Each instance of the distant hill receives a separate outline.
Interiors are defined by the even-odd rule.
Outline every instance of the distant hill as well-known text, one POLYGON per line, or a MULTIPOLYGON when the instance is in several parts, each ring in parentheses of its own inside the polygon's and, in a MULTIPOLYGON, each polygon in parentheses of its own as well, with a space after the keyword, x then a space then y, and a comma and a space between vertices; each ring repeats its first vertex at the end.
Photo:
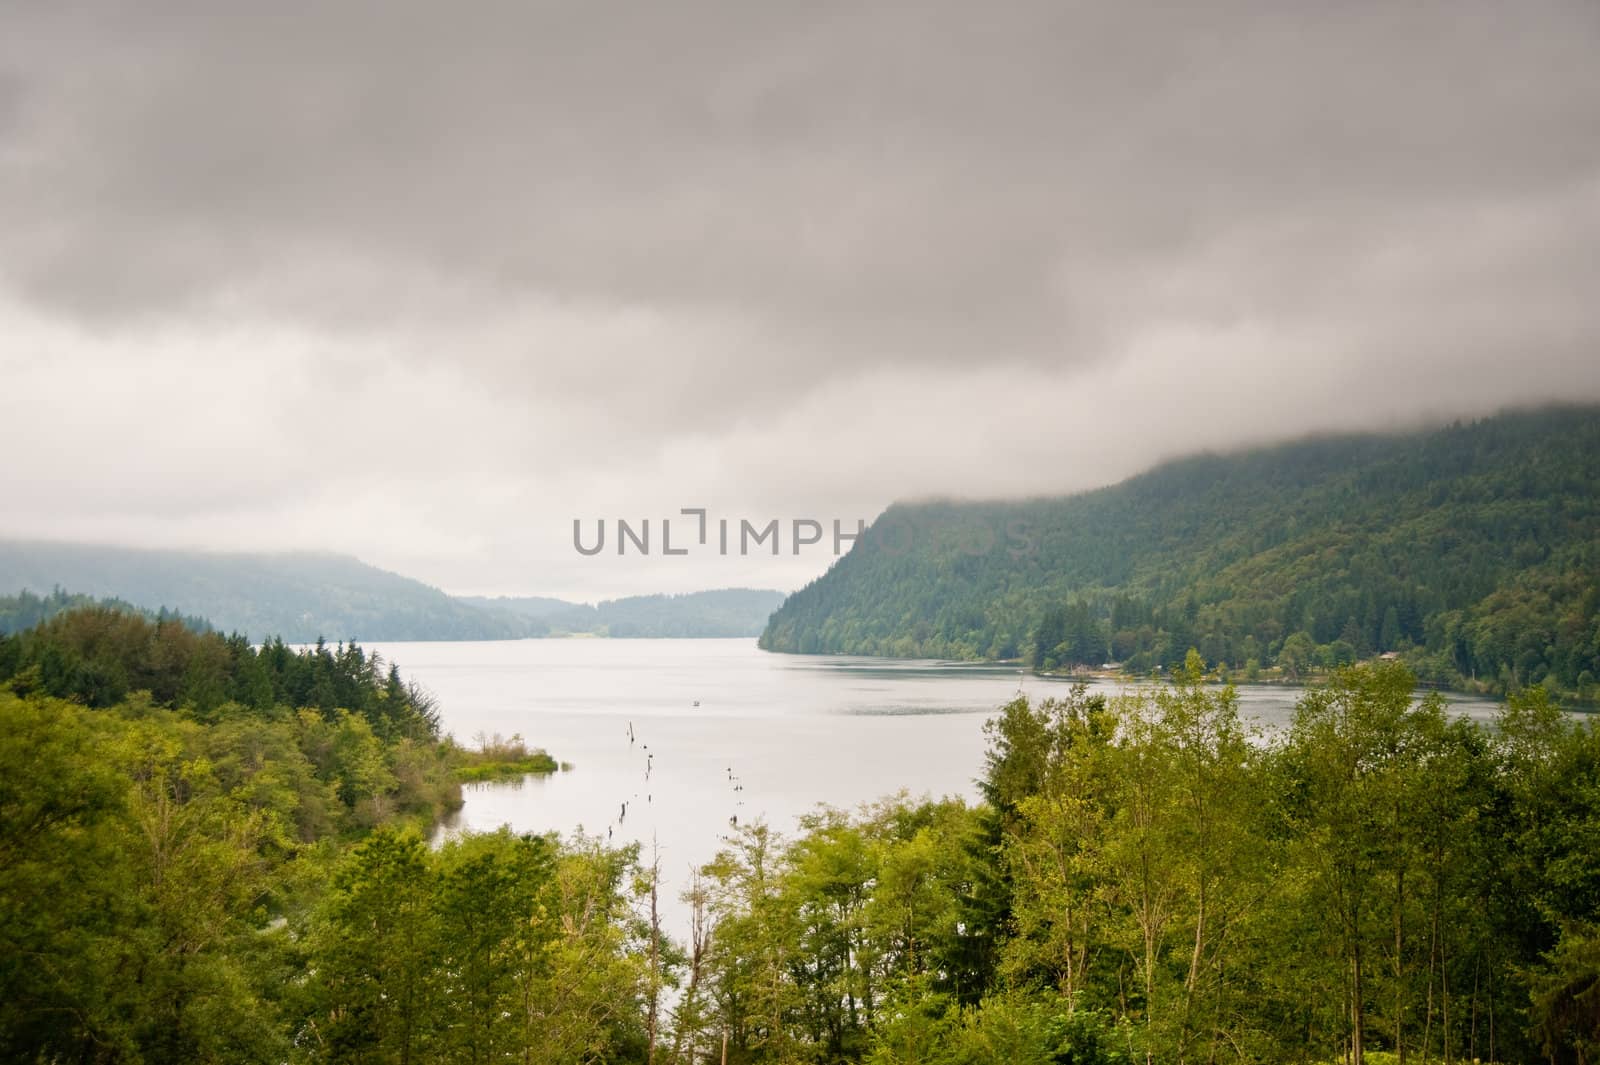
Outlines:
POLYGON ((772 613, 784 601, 784 593, 772 590, 721 589, 684 594, 636 596, 602 602, 593 606, 540 597, 468 598, 462 600, 475 606, 516 614, 547 626, 552 633, 587 633, 623 638, 719 638, 759 636, 772 613))
POLYGON ((891 506, 829 572, 785 601, 763 633, 761 646, 779 651, 976 659, 1021 657, 1046 670, 1117 660, 1135 672, 1179 663, 1192 645, 1211 663, 1247 672, 1275 668, 1287 676, 1387 651, 1403 657, 1427 680, 1501 691, 1535 683, 1594 698, 1600 673, 1600 406, 1513 413, 1420 433, 1330 437, 1231 454, 1208 454, 1168 463, 1117 485, 1072 496, 1009 502, 905 502, 891 506))
POLYGON ((457 600, 482 609, 513 614, 530 619, 541 620, 573 611, 592 610, 587 604, 572 602, 556 598, 533 596, 510 597, 458 596, 457 600))
POLYGON ((626 637, 756 637, 785 596, 779 591, 740 589, 632 597, 591 605, 544 597, 458 598, 420 582, 371 566, 351 557, 325 553, 221 553, 0 540, 0 597, 16 591, 30 595, 0 600, 0 625, 6 624, 8 602, 22 629, 68 607, 113 598, 112 606, 201 617, 221 631, 245 633, 257 640, 277 635, 287 642, 441 640, 512 639, 573 632, 626 637))
POLYGON ((146 609, 167 608, 204 617, 223 632, 241 631, 258 640, 273 635, 290 642, 354 640, 420 640, 513 638, 542 633, 543 628, 525 618, 465 604, 428 585, 376 568, 346 556, 318 553, 253 554, 141 549, 51 543, 0 541, 0 591, 28 590, 44 595, 59 587, 94 598, 114 597, 146 609))

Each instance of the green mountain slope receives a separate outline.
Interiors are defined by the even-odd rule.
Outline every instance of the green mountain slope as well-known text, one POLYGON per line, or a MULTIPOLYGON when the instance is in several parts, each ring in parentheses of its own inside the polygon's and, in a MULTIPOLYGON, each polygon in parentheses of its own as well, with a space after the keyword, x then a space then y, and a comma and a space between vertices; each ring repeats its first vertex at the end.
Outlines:
POLYGON ((246 633, 257 639, 276 635, 289 642, 311 642, 320 637, 330 640, 416 640, 513 638, 534 634, 538 627, 526 619, 465 604, 428 585, 372 567, 348 556, 316 553, 255 554, 133 549, 103 546, 0 541, 0 591, 29 590, 42 595, 59 586, 91 597, 114 597, 146 609, 165 607, 204 617, 221 631, 246 633))
POLYGON ((1276 667, 1287 676, 1379 652, 1399 652, 1428 680, 1500 690, 1541 682, 1561 692, 1593 691, 1600 661, 1600 406, 1513 413, 1421 433, 1322 438, 1230 455, 1204 455, 1169 463, 1115 486, 1067 497, 1008 502, 930 502, 893 505, 828 573, 786 600, 762 635, 761 646, 775 651, 959 658, 1028 658, 1044 669, 1119 660, 1133 671, 1181 663, 1188 646, 1234 670, 1276 667))

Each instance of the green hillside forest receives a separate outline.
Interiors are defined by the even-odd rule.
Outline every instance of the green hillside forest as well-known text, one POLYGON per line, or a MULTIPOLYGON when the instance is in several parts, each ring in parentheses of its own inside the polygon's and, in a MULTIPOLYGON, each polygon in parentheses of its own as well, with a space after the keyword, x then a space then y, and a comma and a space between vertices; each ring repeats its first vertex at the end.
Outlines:
POLYGON ((26 589, 41 596, 56 588, 91 597, 114 597, 150 610, 165 607, 204 617, 223 631, 246 633, 258 639, 274 636, 299 644, 318 640, 461 640, 517 638, 533 634, 523 619, 473 607, 423 583, 332 553, 249 553, 138 549, 99 545, 0 541, 0 593, 26 589))
POLYGON ((463 602, 487 609, 527 617, 554 634, 587 634, 626 638, 727 638, 760 636, 770 616, 785 599, 783 592, 741 588, 728 588, 672 595, 662 594, 626 597, 590 605, 543 597, 463 597, 463 602))
POLYGON ((434 587, 342 555, 310 552, 256 553, 136 549, 112 546, 0 540, 0 595, 20 591, 19 599, 0 601, 0 625, 7 624, 6 601, 15 603, 15 624, 44 617, 41 609, 61 610, 63 603, 114 600, 140 610, 202 616, 221 630, 306 644, 320 639, 381 641, 512 639, 572 634, 624 637, 757 637, 784 596, 775 590, 723 589, 676 595, 634 596, 591 605, 541 597, 454 597, 434 587))
POLYGON ((1387 652, 1404 660, 1424 682, 1501 693, 1538 683, 1559 697, 1594 699, 1600 671, 1600 407, 1517 412, 1414 434, 1329 437, 1228 455, 1208 454, 1171 462, 1115 486, 1067 497, 1007 502, 924 502, 894 504, 829 572, 786 600, 760 639, 773 651, 970 659, 1021 659, 1047 671, 1113 663, 1133 674, 1180 665, 1190 647, 1232 676, 1298 678, 1387 652))
POLYGON ((1600 729, 1560 712, 1539 687, 1514 692, 1491 727, 1449 717, 1437 692, 1420 700, 1402 663, 1348 667, 1303 694, 1291 725, 1264 738, 1246 732, 1233 688, 1207 683, 1196 651, 1162 683, 1109 699, 1078 688, 1065 700, 1009 703, 990 721, 980 803, 891 797, 853 813, 820 808, 787 837, 760 823, 730 827, 722 851, 682 885, 692 918, 682 939, 663 932, 659 863, 583 836, 467 834, 430 846, 433 828, 459 801, 466 753, 440 734, 436 707, 394 671, 352 645, 293 650, 88 606, 0 639, 0 1060, 36 1063, 523 1063, 983 1065, 1450 1061, 1584 1063, 1600 1055, 1600 729))

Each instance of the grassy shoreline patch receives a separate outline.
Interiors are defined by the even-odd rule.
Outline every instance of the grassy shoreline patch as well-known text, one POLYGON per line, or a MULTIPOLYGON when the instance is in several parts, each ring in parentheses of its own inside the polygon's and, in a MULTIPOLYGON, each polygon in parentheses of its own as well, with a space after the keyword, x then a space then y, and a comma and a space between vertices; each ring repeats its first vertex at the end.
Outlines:
POLYGON ((569 763, 560 762, 541 748, 529 748, 520 734, 514 734, 508 738, 497 733, 490 737, 480 733, 475 737, 476 749, 460 748, 456 775, 461 782, 479 782, 500 780, 534 774, 548 774, 572 768, 569 763))

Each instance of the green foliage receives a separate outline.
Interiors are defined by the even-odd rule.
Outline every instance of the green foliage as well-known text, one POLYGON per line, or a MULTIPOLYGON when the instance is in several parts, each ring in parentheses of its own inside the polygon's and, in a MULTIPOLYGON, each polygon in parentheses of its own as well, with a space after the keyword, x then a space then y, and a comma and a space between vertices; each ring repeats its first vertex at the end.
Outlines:
POLYGON ((476 750, 464 750, 459 753, 457 775, 463 781, 478 782, 518 778, 532 774, 547 775, 563 767, 543 749, 529 749, 521 736, 516 733, 508 739, 497 733, 491 737, 479 735, 476 750))
MULTIPOLYGON (((639 1046, 640 935, 632 911, 634 853, 506 833, 464 837, 433 851, 418 834, 459 803, 460 748, 432 737, 431 710, 400 679, 354 648, 293 652, 276 643, 255 654, 240 642, 95 607, 62 614, 19 637, 29 694, 0 685, 0 1059, 11 1061, 182 1062, 581 1060, 639 1046), (353 708, 219 702, 192 694, 255 679, 267 694, 283 687, 348 700, 353 708), (146 688, 105 705, 108 690, 82 682, 85 673, 168 692, 166 706, 146 688), (50 695, 55 684, 79 701, 50 695)), ((516 738, 487 751, 492 758, 523 747, 516 738)))
POLYGON ((0 957, 0 1044, 7 1059, 270 1061, 286 1047, 254 982, 254 944, 274 899, 267 871, 281 857, 294 802, 284 795, 276 806, 223 784, 209 757, 206 728, 140 702, 102 713, 47 698, 22 699, 0 692, 5 790, 0 797, 0 846, 8 853, 0 874, 0 957))
POLYGON ((1563 697, 1595 699, 1600 671, 1600 465, 1600 410, 1577 408, 1508 415, 1422 434, 1321 439, 1240 454, 1202 456, 1168 464, 1113 487, 1066 498, 1003 503, 940 502, 892 505, 828 573, 786 600, 763 633, 761 646, 776 651, 973 659, 1023 659, 1047 671, 1117 661, 1133 674, 1180 666, 1189 647, 1233 670, 1268 669, 1295 680, 1389 651, 1398 654, 1427 682, 1503 693, 1538 684, 1563 697))
POLYGON ((917 996, 892 1015, 875 1037, 873 1048, 866 1060, 872 1065, 1119 1065, 1133 1062, 1127 1051, 1125 1039, 1105 1012, 1071 1009, 1060 999, 1048 996, 1005 993, 986 999, 980 1007, 957 1008, 943 1003, 936 997, 917 996))
MULTIPOLYGON (((1062 700, 1009 702, 989 725, 981 805, 893 797, 850 813, 820 807, 787 839, 759 823, 739 828, 689 886, 690 943, 672 944, 653 921, 657 870, 641 868, 636 849, 500 831, 428 845, 425 834, 449 805, 465 755, 453 745, 393 727, 405 684, 350 650, 305 652, 298 667, 255 656, 268 690, 290 675, 309 692, 357 682, 356 708, 253 707, 175 693, 237 686, 244 660, 218 658, 218 673, 196 673, 197 646, 231 649, 229 641, 90 611, 56 617, 27 637, 27 664, 0 693, 0 1060, 116 1062, 659 1062, 1068 1063, 1468 1060, 1584 1063, 1599 1046, 1600 728, 1560 711, 1539 687, 1515 693, 1492 728, 1447 716, 1438 695, 1416 698, 1414 677, 1398 662, 1347 667, 1305 694, 1288 729, 1262 738, 1245 730, 1233 688, 1208 683, 1208 663, 1191 648, 1163 684, 1110 699, 1078 687, 1062 700), (168 706, 147 689, 100 707, 75 680, 84 662, 127 684, 156 677, 175 691, 168 706), (79 702, 46 693, 66 677, 79 702)), ((477 754, 496 765, 531 752, 518 737, 481 740, 477 754)))
POLYGON ((345 857, 312 924, 308 970, 312 975, 300 992, 296 1043, 312 1049, 315 1060, 376 1062, 514 1060, 540 1062, 583 1060, 638 1043, 640 1019, 637 997, 643 974, 642 957, 628 947, 632 851, 604 851, 587 844, 565 849, 551 838, 500 833, 466 837, 431 852, 418 836, 380 828, 345 857))
POLYGON ((341 710, 356 715, 384 742, 405 738, 428 743, 438 738, 438 717, 431 697, 353 643, 331 649, 320 641, 308 650, 294 650, 277 639, 255 648, 242 636, 195 630, 173 619, 155 619, 97 605, 57 614, 28 631, 0 638, 0 685, 22 694, 37 692, 95 707, 109 707, 136 692, 146 692, 157 706, 180 708, 207 722, 244 714, 272 714, 284 707, 312 707, 334 721, 341 710))
POLYGON ((1557 945, 1532 975, 1531 1015, 1535 1023, 1534 1033, 1539 1050, 1549 1058, 1572 1057, 1581 1062, 1593 1061, 1600 1052, 1600 936, 1593 925, 1574 925, 1564 929, 1557 945))
POLYGON ((1191 650, 1167 686, 1109 700, 1078 688, 1064 700, 1011 702, 991 723, 983 806, 889 800, 852 815, 821 809, 788 841, 759 825, 743 828, 701 875, 710 946, 694 984, 710 1004, 682 1016, 684 1060, 717 1061, 726 1035, 729 1062, 1251 1061, 1590 1060, 1596 1034, 1594 929, 1600 916, 1600 731, 1554 709, 1540 689, 1516 695, 1493 730, 1446 717, 1439 697, 1415 698, 1413 677, 1398 663, 1346 668, 1306 695, 1289 730, 1263 739, 1245 731, 1233 689, 1206 684, 1207 664, 1191 650))

